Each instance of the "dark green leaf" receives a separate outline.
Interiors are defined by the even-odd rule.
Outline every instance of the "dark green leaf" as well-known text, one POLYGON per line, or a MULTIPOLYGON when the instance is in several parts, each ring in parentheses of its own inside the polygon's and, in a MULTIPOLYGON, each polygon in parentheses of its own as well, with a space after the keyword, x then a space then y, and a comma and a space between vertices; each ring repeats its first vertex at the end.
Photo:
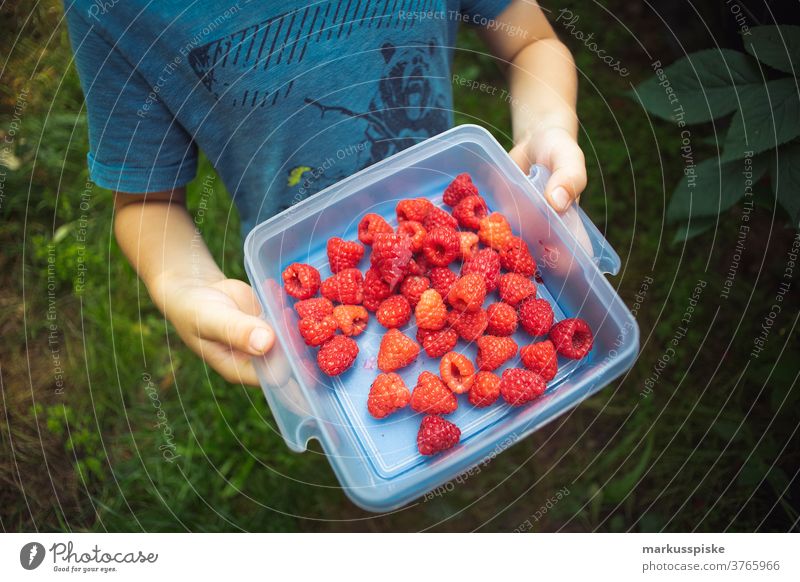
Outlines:
POLYGON ((750 29, 750 34, 743 37, 745 48, 747 52, 772 68, 799 76, 798 56, 800 56, 800 26, 792 25, 782 25, 776 26, 770 25, 768 26, 760 26, 750 29))
POLYGON ((657 75, 640 84, 632 93, 649 112, 664 119, 673 120, 676 113, 676 108, 683 107, 685 123, 700 123, 721 117, 734 111, 738 106, 735 85, 743 85, 762 82, 762 78, 757 62, 746 54, 726 49, 711 49, 694 53, 677 61, 664 69, 665 76, 661 79, 657 75), (667 90, 667 85, 675 92, 671 102, 667 90))
POLYGON ((679 226, 676 230, 673 240, 673 244, 681 243, 694 237, 712 228, 716 223, 716 218, 708 217, 697 217, 679 226))
POLYGON ((723 159, 730 160, 744 157, 744 152, 759 153, 776 147, 791 140, 800 135, 800 94, 798 94, 798 81, 792 77, 767 82, 763 85, 747 86, 740 91, 741 106, 733 118, 725 140, 723 159))
POLYGON ((771 170, 771 180, 773 192, 778 203, 787 211, 794 227, 800 226, 800 143, 792 143, 778 149, 771 170))
POLYGON ((623 475, 615 477, 603 488, 603 495, 604 499, 612 503, 618 503, 624 500, 637 484, 642 477, 646 470, 653 451, 653 443, 652 432, 648 437, 644 448, 639 456, 637 463, 630 471, 623 475))
POLYGON ((747 168, 743 161, 737 160, 722 162, 717 158, 706 160, 696 165, 694 169, 694 180, 685 175, 674 190, 666 215, 670 221, 685 221, 692 218, 692 225, 697 217, 714 217, 734 204, 744 195, 748 180, 754 185, 767 171, 768 161, 766 156, 758 156, 752 159, 751 168, 747 168), (745 175, 746 170, 750 175, 745 175))

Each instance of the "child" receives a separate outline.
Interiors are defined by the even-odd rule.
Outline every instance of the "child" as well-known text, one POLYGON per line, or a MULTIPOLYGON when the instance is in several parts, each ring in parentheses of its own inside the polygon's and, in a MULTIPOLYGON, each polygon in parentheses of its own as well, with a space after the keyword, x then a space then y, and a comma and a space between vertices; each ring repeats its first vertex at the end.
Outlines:
POLYGON ((584 158, 576 142, 576 72, 570 52, 559 42, 538 5, 530 0, 391 0, 387 1, 325 0, 319 2, 224 0, 155 3, 143 0, 66 0, 66 17, 88 111, 91 151, 87 159, 94 182, 115 191, 115 232, 118 243, 146 285, 151 296, 187 344, 228 381, 258 384, 250 358, 268 352, 274 340, 273 332, 260 318, 256 298, 247 283, 225 277, 196 233, 195 224, 185 208, 185 185, 195 177, 198 148, 204 151, 228 188, 240 213, 245 231, 303 198, 383 158, 452 126, 452 78, 457 90, 468 90, 449 71, 458 24, 476 24, 491 52, 507 72, 513 123, 513 158, 525 171, 534 163, 545 164, 553 171, 545 195, 555 209, 564 210, 578 197, 586 182, 584 158))

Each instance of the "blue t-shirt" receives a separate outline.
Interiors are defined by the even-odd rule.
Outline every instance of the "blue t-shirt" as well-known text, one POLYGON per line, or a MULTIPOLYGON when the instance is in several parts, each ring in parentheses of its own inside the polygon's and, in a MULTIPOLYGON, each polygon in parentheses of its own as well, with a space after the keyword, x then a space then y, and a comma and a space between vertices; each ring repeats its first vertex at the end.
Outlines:
POLYGON ((195 177, 198 147, 209 157, 231 194, 240 213, 244 231, 319 190, 383 158, 452 126, 451 62, 458 22, 484 24, 499 14, 510 0, 390 0, 386 1, 334 0, 315 2, 259 2, 255 0, 66 0, 66 13, 76 63, 86 99, 91 149, 88 157, 91 177, 100 186, 123 192, 162 191, 185 185, 195 177))

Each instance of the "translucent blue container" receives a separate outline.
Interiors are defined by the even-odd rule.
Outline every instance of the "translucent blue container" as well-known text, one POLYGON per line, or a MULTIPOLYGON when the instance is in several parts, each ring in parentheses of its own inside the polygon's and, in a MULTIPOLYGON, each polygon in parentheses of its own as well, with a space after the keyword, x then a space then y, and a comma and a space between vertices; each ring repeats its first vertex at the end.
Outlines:
MULTIPOLYGON (((617 274, 621 260, 587 216, 576 206, 562 216, 550 209, 542 194, 547 172, 536 166, 527 177, 490 133, 479 127, 465 124, 413 146, 330 187, 254 228, 245 241, 246 270, 263 308, 263 317, 274 327, 278 342, 267 356, 256 360, 257 373, 277 424, 289 448, 302 453, 311 439, 318 439, 346 494, 360 507, 375 512, 393 510, 421 496, 508 448, 608 384, 632 365, 639 350, 639 332, 635 320, 603 274, 617 274), (551 300, 557 320, 579 316, 588 322, 596 337, 591 355, 580 361, 561 360, 559 372, 542 397, 517 409, 499 402, 489 408, 474 409, 464 395, 459 396, 459 409, 447 417, 462 429, 462 440, 455 448, 432 458, 418 454, 415 437, 422 417, 408 408, 383 420, 372 419, 365 404, 370 386, 377 374, 376 357, 384 330, 373 316, 366 331, 356 338, 361 352, 352 368, 337 378, 328 378, 316 368, 316 350, 305 346, 297 331, 298 318, 292 307, 294 300, 283 293, 280 274, 292 262, 306 262, 319 269, 323 277, 329 276, 325 244, 333 236, 356 240, 358 221, 368 212, 378 213, 396 226, 395 207, 399 199, 424 196, 441 206, 441 194, 450 181, 461 172, 468 172, 492 211, 504 213, 515 232, 526 240, 542 272, 538 295, 551 300)), ((416 362, 399 372, 410 389, 423 369, 438 373, 438 361, 422 353, 416 362)), ((459 340, 458 349, 474 359, 476 347, 459 340)), ((521 347, 533 340, 522 331, 515 338, 521 347)), ((413 320, 403 331, 413 338, 416 331, 413 320)), ((505 367, 521 366, 517 357, 505 367)), ((362 271, 369 265, 365 255, 362 271)))

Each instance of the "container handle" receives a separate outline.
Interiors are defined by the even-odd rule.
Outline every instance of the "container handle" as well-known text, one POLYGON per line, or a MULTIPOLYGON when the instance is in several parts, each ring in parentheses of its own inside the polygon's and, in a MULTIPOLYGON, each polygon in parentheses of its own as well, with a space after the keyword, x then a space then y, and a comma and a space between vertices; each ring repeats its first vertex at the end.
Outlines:
MULTIPOLYGON (((619 256, 604 236, 577 203, 573 203, 566 211, 560 214, 548 205, 550 210, 574 236, 576 244, 583 247, 592 260, 602 272, 612 275, 618 275, 621 265, 621 261, 619 256)), ((546 184, 550 177, 550 172, 544 165, 532 165, 527 178, 539 195, 543 198, 546 184)))

